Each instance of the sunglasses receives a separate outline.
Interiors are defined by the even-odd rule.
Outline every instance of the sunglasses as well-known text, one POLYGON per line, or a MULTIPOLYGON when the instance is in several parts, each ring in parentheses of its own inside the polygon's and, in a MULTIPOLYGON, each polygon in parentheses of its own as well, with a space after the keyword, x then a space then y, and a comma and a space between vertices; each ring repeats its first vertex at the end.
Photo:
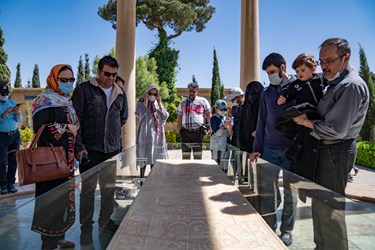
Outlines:
POLYGON ((64 83, 71 82, 69 83, 74 83, 75 82, 75 78, 58 78, 56 79, 60 80, 60 82, 64 83))
POLYGON ((227 111, 227 109, 220 109, 220 111, 227 111))
POLYGON ((109 78, 110 77, 112 76, 114 79, 117 75, 117 71, 116 73, 112 73, 104 71, 100 71, 103 72, 104 76, 109 78))
POLYGON ((0 93, 1 96, 8 96, 10 94, 8 93, 0 93))
POLYGON ((157 93, 148 93, 149 96, 154 95, 152 96, 157 96, 157 93))

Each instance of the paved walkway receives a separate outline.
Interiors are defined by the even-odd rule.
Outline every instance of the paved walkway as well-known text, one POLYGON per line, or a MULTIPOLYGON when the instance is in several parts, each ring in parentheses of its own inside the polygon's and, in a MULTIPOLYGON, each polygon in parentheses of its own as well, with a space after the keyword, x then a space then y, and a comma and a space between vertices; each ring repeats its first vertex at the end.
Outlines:
MULTIPOLYGON (((351 198, 370 202, 375 203, 375 170, 370 169, 358 166, 359 172, 354 178, 353 182, 349 182, 347 186, 346 192, 348 197, 351 198)), ((22 186, 18 186, 18 183, 15 184, 18 190, 18 193, 4 195, 0 195, 0 199, 10 197, 22 195, 29 194, 34 192, 35 185, 33 184, 22 186)), ((169 150, 168 153, 170 159, 182 159, 182 155, 181 150, 169 150)), ((211 154, 209 150, 204 150, 202 159, 211 159, 211 154)), ((354 171, 351 172, 354 174, 354 171)))

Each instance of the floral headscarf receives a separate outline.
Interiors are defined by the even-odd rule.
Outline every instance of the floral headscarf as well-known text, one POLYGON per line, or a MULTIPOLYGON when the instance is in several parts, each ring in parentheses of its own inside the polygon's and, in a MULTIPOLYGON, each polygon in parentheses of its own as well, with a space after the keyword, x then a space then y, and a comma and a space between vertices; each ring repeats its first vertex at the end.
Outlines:
POLYGON ((74 74, 71 66, 67 64, 60 64, 54 66, 51 70, 50 74, 47 78, 47 85, 45 89, 34 101, 32 108, 32 113, 33 117, 38 111, 48 108, 55 107, 67 107, 72 118, 73 124, 77 124, 78 120, 74 109, 70 97, 66 96, 58 87, 58 83, 57 79, 58 75, 62 68, 66 67, 74 74))

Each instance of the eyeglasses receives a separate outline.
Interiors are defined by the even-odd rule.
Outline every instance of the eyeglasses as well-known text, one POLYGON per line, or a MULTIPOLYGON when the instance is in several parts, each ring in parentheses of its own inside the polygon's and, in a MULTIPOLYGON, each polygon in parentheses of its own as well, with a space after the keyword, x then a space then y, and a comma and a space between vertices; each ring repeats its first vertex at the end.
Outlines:
POLYGON ((75 82, 75 78, 56 78, 59 80, 63 83, 68 83, 66 82, 74 83, 75 82))
POLYGON ((318 65, 330 65, 334 63, 335 61, 343 57, 344 56, 341 56, 337 57, 338 58, 332 60, 332 59, 323 60, 319 59, 318 61, 318 65))
POLYGON ((104 76, 109 78, 110 77, 112 76, 114 79, 117 75, 117 71, 116 73, 112 73, 104 71, 100 71, 103 72, 104 76))
POLYGON ((157 93, 148 93, 149 96, 157 96, 157 93))

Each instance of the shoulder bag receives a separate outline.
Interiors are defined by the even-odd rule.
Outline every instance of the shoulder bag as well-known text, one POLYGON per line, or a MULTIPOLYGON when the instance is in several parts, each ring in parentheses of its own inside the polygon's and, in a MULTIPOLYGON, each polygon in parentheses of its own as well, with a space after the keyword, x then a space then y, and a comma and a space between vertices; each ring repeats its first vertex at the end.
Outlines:
POLYGON ((30 146, 30 148, 26 149, 21 149, 16 152, 18 167, 18 173, 19 185, 24 185, 54 180, 56 179, 67 178, 70 174, 70 170, 68 165, 64 148, 61 146, 58 147, 50 146, 37 147, 36 145, 42 132, 46 125, 44 123, 38 130, 30 146))

